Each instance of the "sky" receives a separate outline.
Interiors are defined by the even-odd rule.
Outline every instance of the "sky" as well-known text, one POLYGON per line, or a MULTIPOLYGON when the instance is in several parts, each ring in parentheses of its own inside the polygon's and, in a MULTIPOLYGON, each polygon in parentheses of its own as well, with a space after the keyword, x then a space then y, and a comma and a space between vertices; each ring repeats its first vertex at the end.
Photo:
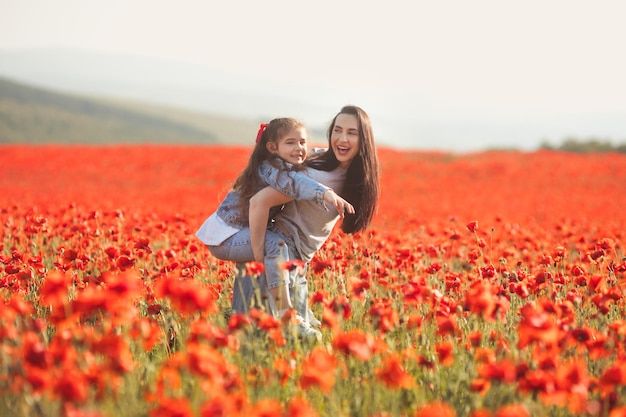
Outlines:
MULTIPOLYGON (((286 0, 175 1, 153 0, 0 0, 0 48, 8 49, 39 46, 67 46, 172 59, 233 71, 322 86, 344 92, 348 98, 380 94, 397 98, 395 112, 399 118, 416 118, 426 124, 505 122, 523 124, 524 120, 605 113, 626 115, 626 56, 624 52, 626 1, 532 0, 517 1, 495 0, 452 1, 286 0)), ((620 135, 621 127, 605 134, 620 135)))

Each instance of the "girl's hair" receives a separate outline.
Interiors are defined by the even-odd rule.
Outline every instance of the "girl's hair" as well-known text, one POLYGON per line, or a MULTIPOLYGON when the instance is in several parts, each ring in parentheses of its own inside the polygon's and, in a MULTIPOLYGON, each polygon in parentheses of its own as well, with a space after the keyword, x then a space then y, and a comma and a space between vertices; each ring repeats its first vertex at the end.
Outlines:
POLYGON ((342 231, 349 233, 359 232, 367 228, 370 224, 378 203, 379 193, 379 178, 380 174, 373 133, 369 117, 365 111, 359 107, 352 105, 346 105, 333 119, 327 131, 329 148, 317 158, 306 161, 307 165, 319 170, 330 171, 338 167, 339 163, 333 150, 331 140, 337 117, 341 114, 354 115, 358 120, 359 143, 359 149, 357 154, 350 164, 347 173, 341 196, 352 204, 355 209, 355 214, 346 214, 341 226, 342 231))
MULTIPOLYGON (((303 123, 293 118, 277 118, 272 120, 267 124, 260 137, 259 137, 246 167, 236 180, 232 189, 239 191, 239 205, 242 214, 247 221, 249 200, 261 188, 265 185, 259 174, 259 169, 262 162, 266 160, 276 167, 280 170, 284 168, 284 164, 280 162, 280 158, 267 149, 267 143, 272 142, 278 145, 278 141, 292 130, 305 127, 303 123)), ((294 167, 297 169, 303 168, 301 167, 294 167)))

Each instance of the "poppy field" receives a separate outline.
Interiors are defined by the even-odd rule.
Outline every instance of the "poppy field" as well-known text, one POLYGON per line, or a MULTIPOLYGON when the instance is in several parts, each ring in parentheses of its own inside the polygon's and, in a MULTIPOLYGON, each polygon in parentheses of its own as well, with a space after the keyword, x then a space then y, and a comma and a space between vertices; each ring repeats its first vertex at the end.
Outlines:
MULTIPOLYGON (((290 326, 257 309, 248 316, 229 314, 234 265, 214 259, 194 235, 206 217, 213 212, 247 162, 251 148, 231 146, 116 146, 9 145, 0 147, 0 416, 116 417, 135 416, 164 417, 265 417, 310 416, 423 417, 626 416, 626 157, 622 154, 575 154, 545 151, 526 152, 494 151, 460 155, 379 149, 382 196, 372 226, 364 233, 349 236, 336 229, 307 269, 312 309, 322 322, 323 342, 311 344, 289 336, 290 326)), ((259 269, 249 264, 251 274, 259 269)))

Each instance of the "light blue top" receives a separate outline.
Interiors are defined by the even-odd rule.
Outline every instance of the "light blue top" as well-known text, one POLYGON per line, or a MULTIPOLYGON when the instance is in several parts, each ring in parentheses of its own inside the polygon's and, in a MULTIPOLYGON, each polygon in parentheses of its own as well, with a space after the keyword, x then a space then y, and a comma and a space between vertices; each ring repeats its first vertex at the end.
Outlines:
MULTIPOLYGON (((259 175, 265 184, 259 187, 258 191, 266 186, 270 186, 298 201, 306 200, 317 206, 317 210, 323 210, 324 205, 324 193, 330 188, 314 180, 304 170, 296 171, 292 165, 280 159, 275 159, 280 163, 280 167, 276 167, 268 161, 263 162, 259 170, 259 175)), ((239 191, 231 190, 220 204, 215 212, 207 219, 195 234, 205 245, 218 245, 241 229, 249 226, 248 219, 239 205, 239 191)))

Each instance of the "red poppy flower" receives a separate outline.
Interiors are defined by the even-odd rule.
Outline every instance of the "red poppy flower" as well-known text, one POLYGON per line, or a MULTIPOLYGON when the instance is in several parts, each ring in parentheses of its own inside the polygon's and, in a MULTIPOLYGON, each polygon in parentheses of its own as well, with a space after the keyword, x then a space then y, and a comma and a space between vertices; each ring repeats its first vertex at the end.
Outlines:
POLYGON ((270 314, 261 310, 257 309, 252 309, 250 312, 251 316, 256 322, 257 325, 262 329, 266 330, 275 329, 280 327, 280 322, 277 318, 270 314))
POLYGON ((158 404, 149 413, 149 417, 193 417, 194 415, 192 408, 187 398, 169 398, 158 398, 158 404))
POLYGON ((468 339, 472 347, 477 347, 481 346, 482 336, 482 332, 478 331, 473 331, 468 334, 468 339))
POLYGON ((376 319, 377 328, 380 332, 385 333, 390 331, 398 325, 399 319, 399 315, 396 309, 386 303, 378 301, 373 304, 369 311, 370 316, 376 319))
POLYGON ((61 264, 66 265, 66 266, 70 264, 78 257, 78 253, 76 250, 72 249, 65 249, 62 254, 61 257, 61 264))
POLYGON ((212 398, 203 404, 200 410, 200 417, 237 417, 242 416, 242 411, 244 407, 244 400, 238 395, 220 395, 212 398))
POLYGON ((81 291, 78 295, 76 299, 71 302, 71 311, 78 314, 82 314, 88 316, 98 311, 102 311, 104 312, 108 311, 109 302, 111 301, 111 298, 107 292, 101 288, 88 287, 81 291))
POLYGON ((148 253, 152 253, 152 252, 149 246, 149 239, 147 238, 141 238, 137 240, 136 241, 133 247, 137 250, 142 250, 148 253))
POLYGON ((159 304, 155 304, 150 304, 147 309, 148 314, 153 315, 159 314, 162 310, 162 306, 159 304))
POLYGON ((439 363, 445 366, 451 366, 454 362, 454 357, 453 355, 454 347, 451 341, 447 341, 435 344, 435 349, 438 355, 439 363))
POLYGON ((291 362, 291 361, 282 357, 274 359, 273 366, 273 370, 278 377, 281 386, 285 386, 289 380, 289 377, 293 374, 295 362, 291 362))
POLYGON ((620 361, 606 368, 600 377, 599 382, 601 388, 605 393, 611 392, 618 386, 626 385, 626 361, 620 361))
POLYGON ((289 271, 294 271, 298 270, 298 273, 301 274, 303 273, 303 269, 305 264, 303 260, 294 259, 296 260, 291 260, 287 261, 282 264, 282 269, 289 271))
POLYGON ((322 391, 327 393, 331 391, 334 385, 337 365, 336 359, 322 347, 318 346, 313 349, 309 355, 305 359, 302 364, 302 374, 299 381, 302 388, 307 389, 311 387, 317 387, 322 391))
POLYGON ((76 403, 83 403, 88 399, 89 391, 89 384, 84 374, 76 370, 69 369, 65 369, 63 373, 58 378, 54 383, 54 391, 65 401, 76 403))
POLYGON ((471 381, 470 386, 470 391, 478 393, 480 395, 485 395, 489 390, 491 386, 491 384, 489 380, 484 378, 476 378, 471 381))
POLYGON ((371 336, 358 329, 354 329, 344 333, 337 334, 333 340, 333 347, 338 350, 346 354, 353 355, 362 361, 366 361, 370 359, 373 353, 374 342, 371 336))
POLYGON ((261 275, 264 271, 264 265, 262 262, 258 262, 252 261, 253 262, 248 262, 244 265, 246 265, 246 273, 249 275, 253 276, 257 276, 261 275))
POLYGON ((105 254, 111 259, 117 258, 117 257, 119 254, 119 252, 117 248, 110 246, 111 247, 107 247, 104 251, 105 254))
POLYGON ((609 417, 626 417, 626 406, 620 406, 622 407, 618 407, 611 410, 609 414, 609 417))
POLYGON ((128 269, 133 267, 135 263, 134 259, 128 256, 124 255, 117 257, 116 263, 116 267, 121 271, 124 271, 128 269))
POLYGON ((253 417, 282 417, 282 407, 280 402, 275 399, 267 398, 260 400, 254 404, 249 412, 248 416, 253 417))
POLYGON ((105 417, 104 414, 97 411, 91 410, 84 410, 77 407, 70 403, 65 403, 63 406, 63 415, 66 417, 105 417))
POLYGON ((465 307, 473 313, 480 315, 485 319, 491 321, 495 321, 495 314, 498 303, 497 295, 499 290, 487 281, 475 281, 465 295, 465 307))
POLYGON ((495 381, 501 381, 509 383, 515 382, 517 377, 516 364, 509 360, 503 360, 495 363, 487 363, 481 364, 478 368, 478 375, 483 378, 495 381))
POLYGON ((331 269, 333 266, 333 262, 329 260, 321 260, 318 258, 314 258, 310 263, 312 269, 315 274, 319 274, 326 270, 331 269))
POLYGON ((536 342, 540 342, 547 346, 554 346, 558 343, 559 337, 559 329, 554 319, 539 307, 533 304, 527 304, 520 309, 522 317, 518 329, 519 338, 518 343, 518 347, 522 349, 532 343, 536 342))
POLYGON ((456 412, 449 404, 442 402, 434 402, 427 405, 420 407, 414 417, 455 417, 457 416, 456 412))
POLYGON ((54 377, 51 373, 49 369, 25 365, 23 370, 25 382, 29 384, 31 389, 36 393, 40 394, 51 388, 53 384, 54 377))
POLYGON ((42 297, 42 301, 47 305, 51 306, 54 309, 65 305, 68 300, 68 292, 69 288, 72 284, 72 280, 71 276, 65 274, 63 271, 53 270, 46 275, 45 281, 40 291, 42 297))
POLYGON ((319 415, 316 410, 312 407, 306 399, 301 397, 295 397, 290 400, 285 408, 284 417, 318 417, 319 415))
POLYGON ((426 267, 426 272, 429 274, 434 274, 441 270, 442 266, 442 265, 438 263, 434 263, 429 265, 426 267))
POLYGON ((150 351, 157 343, 163 339, 163 331, 155 320, 151 318, 144 317, 133 323, 133 326, 130 332, 130 334, 133 338, 143 340, 143 347, 146 351, 150 351))
POLYGON ((398 388, 409 389, 415 385, 415 378, 405 370, 402 364, 402 357, 398 354, 391 354, 384 358, 382 365, 376 372, 377 377, 388 387, 394 389, 398 388))
POLYGON ((140 298, 143 287, 143 283, 139 274, 132 271, 128 271, 126 272, 118 273, 106 272, 102 274, 100 278, 105 285, 106 290, 116 297, 120 301, 126 300, 130 301, 135 298, 140 298))
POLYGON ((458 332, 458 329, 456 319, 454 316, 439 316, 436 318, 437 324, 437 336, 444 336, 448 335, 453 336, 458 332))
POLYGON ((335 297, 335 298, 329 302, 329 307, 339 315, 343 317, 344 320, 348 320, 350 318, 352 311, 352 307, 350 303, 346 297, 342 295, 335 297))
POLYGON ((494 417, 531 417, 531 415, 525 406, 521 404, 513 404, 511 405, 506 405, 501 407, 497 409, 494 417))
POLYGON ((128 345, 126 339, 116 334, 109 334, 93 341, 91 345, 93 352, 101 354, 108 358, 109 358, 109 365, 114 372, 128 372, 134 369, 134 361, 128 345))
POLYGON ((187 344, 187 357, 189 369, 194 373, 205 377, 210 388, 211 392, 218 393, 228 392, 234 386, 239 385, 239 373, 238 368, 227 360, 222 353, 215 348, 198 343, 191 342, 187 344))
POLYGON ((252 323, 250 317, 244 314, 238 313, 240 314, 234 314, 229 317, 228 328, 231 330, 236 330, 244 328, 252 323))
POLYGON ((169 298, 174 308, 184 314, 191 314, 199 312, 215 312, 218 308, 216 303, 219 293, 209 286, 203 284, 194 280, 182 280, 171 278, 163 278, 156 283, 155 288, 155 295, 169 298))
POLYGON ((33 332, 29 331, 21 336, 23 347, 22 346, 23 353, 22 355, 27 364, 37 368, 46 369, 51 365, 53 359, 51 353, 47 349, 43 341, 33 332))

